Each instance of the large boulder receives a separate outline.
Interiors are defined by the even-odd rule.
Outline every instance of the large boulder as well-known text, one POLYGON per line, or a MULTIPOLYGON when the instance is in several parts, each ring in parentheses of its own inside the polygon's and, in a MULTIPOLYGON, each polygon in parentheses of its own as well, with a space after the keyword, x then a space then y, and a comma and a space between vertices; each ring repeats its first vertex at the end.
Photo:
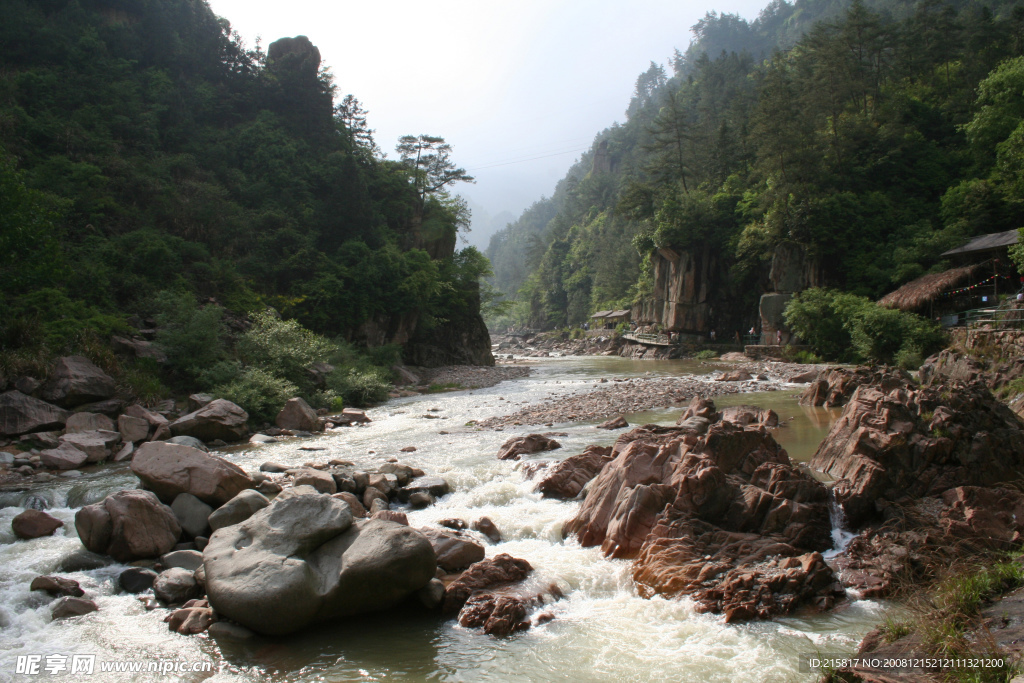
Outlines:
MULTIPOLYGON (((811 460, 810 466, 838 480, 833 487, 835 498, 842 508, 848 524, 856 528, 882 513, 891 504, 905 505, 925 496, 937 496, 957 486, 989 486, 1020 479, 1024 472, 1024 429, 1019 419, 981 383, 966 384, 950 379, 934 386, 919 387, 901 373, 893 371, 856 386, 843 411, 811 460)), ((872 375, 864 369, 831 371, 830 384, 848 385, 872 375)))
POLYGON ((209 518, 214 509, 190 493, 180 493, 173 500, 171 508, 182 529, 189 537, 206 536, 210 528, 209 518))
POLYGON ((16 390, 0 393, 0 435, 9 436, 15 436, 36 431, 62 428, 70 415, 68 411, 22 393, 16 390))
POLYGON ((466 568, 475 563, 485 559, 485 550, 482 546, 465 533, 459 531, 428 528, 421 528, 421 532, 430 542, 434 550, 437 560, 437 565, 446 571, 451 572, 466 568))
POLYGON ((320 430, 319 418, 314 410, 301 398, 296 397, 288 400, 275 419, 277 427, 294 431, 305 431, 312 432, 320 430))
POLYGON ((113 452, 114 447, 121 441, 119 432, 97 430, 95 431, 86 431, 66 434, 60 437, 61 444, 69 444, 86 454, 88 462, 101 462, 109 459, 113 452))
POLYGON ((123 440, 127 443, 138 443, 146 440, 149 436, 151 425, 146 419, 139 417, 135 417, 127 414, 123 414, 118 417, 117 426, 123 440))
POLYGON ((83 412, 76 412, 70 415, 65 425, 65 429, 66 433, 90 432, 99 430, 108 431, 114 431, 115 427, 113 421, 105 415, 99 413, 83 412))
POLYGON ((149 424, 149 433, 147 438, 151 438, 154 440, 163 440, 171 437, 169 422, 164 416, 150 410, 138 404, 134 404, 127 407, 124 412, 124 415, 144 420, 149 424))
POLYGON ((450 615, 458 613, 473 593, 509 585, 524 580, 534 569, 527 560, 513 557, 505 553, 493 557, 477 562, 447 586, 442 607, 444 613, 450 615))
POLYGON ((173 549, 181 535, 181 529, 172 510, 161 502, 152 492, 139 490, 124 490, 110 495, 101 503, 84 506, 76 514, 75 523, 78 534, 84 546, 92 552, 109 555, 119 562, 127 563, 135 560, 158 557, 173 549))
POLYGON ((171 432, 176 436, 180 435, 191 436, 206 442, 218 439, 228 442, 240 441, 246 435, 248 415, 242 408, 225 399, 218 399, 197 410, 179 418, 170 425, 171 432))
POLYGON ((68 408, 110 398, 117 392, 114 380, 84 356, 70 356, 60 358, 41 392, 41 397, 45 400, 68 408))
POLYGON ((47 449, 40 452, 40 460, 41 464, 48 468, 64 470, 68 470, 75 469, 85 464, 88 458, 87 454, 70 443, 66 442, 62 442, 56 449, 47 449))
POLYGON ((186 446, 161 442, 147 442, 138 449, 131 462, 131 469, 142 482, 146 488, 156 493, 165 502, 172 502, 178 494, 189 493, 215 508, 229 501, 242 491, 254 487, 254 482, 241 468, 223 459, 186 446))
POLYGON ((790 583, 774 581, 778 568, 765 569, 761 566, 769 557, 794 558, 831 547, 831 526, 826 488, 819 482, 793 465, 785 452, 762 426, 741 427, 720 419, 702 435, 685 427, 644 426, 620 437, 613 448, 613 457, 589 486, 587 496, 577 515, 566 524, 565 534, 577 534, 583 546, 599 546, 611 557, 634 558, 633 575, 642 596, 689 594, 699 611, 724 612, 730 620, 772 617, 811 602, 821 608, 831 607, 837 597, 834 579, 824 581, 826 570, 816 565, 790 583), (751 605, 748 587, 761 597, 751 605))
POLYGON ((539 483, 537 488, 546 497, 568 500, 576 498, 581 492, 586 484, 594 478, 600 472, 604 465, 613 459, 611 447, 589 446, 581 453, 570 457, 553 466, 539 483))
POLYGON ((390 608, 427 585, 436 573, 436 559, 430 543, 421 533, 409 527, 382 520, 355 521, 346 503, 305 486, 289 490, 244 522, 215 531, 204 551, 207 595, 215 612, 258 632, 270 635, 290 633, 314 623, 390 608))
POLYGON ((525 436, 511 438, 502 445, 497 455, 498 459, 503 460, 511 459, 518 460, 524 455, 561 448, 561 444, 553 439, 539 434, 530 434, 525 436))
POLYGON ((32 539, 40 537, 53 535, 57 529, 64 526, 63 522, 45 512, 33 509, 27 509, 14 517, 11 524, 14 534, 20 539, 32 539))
POLYGON ((255 490, 249 489, 243 491, 212 513, 209 517, 209 527, 214 530, 240 523, 252 516, 255 512, 268 506, 270 502, 264 495, 255 490))

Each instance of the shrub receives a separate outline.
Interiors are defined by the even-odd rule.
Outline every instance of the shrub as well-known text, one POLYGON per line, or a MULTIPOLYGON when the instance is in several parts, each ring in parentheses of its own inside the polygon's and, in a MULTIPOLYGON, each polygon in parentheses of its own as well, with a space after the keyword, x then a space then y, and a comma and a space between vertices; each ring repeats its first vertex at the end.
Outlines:
POLYGON ((284 378, 296 386, 310 388, 306 369, 316 363, 326 362, 339 347, 326 338, 305 328, 296 320, 281 320, 272 309, 252 315, 253 326, 239 338, 236 348, 239 358, 248 366, 257 367, 273 375, 284 378))
POLYGON ((720 355, 714 351, 709 349, 705 349, 697 352, 694 356, 695 359, 702 360, 716 359, 720 355))
POLYGON ((343 399, 346 405, 362 406, 386 400, 391 389, 391 384, 388 371, 381 368, 362 369, 352 368, 337 368, 327 376, 327 388, 343 399))
POLYGON ((252 423, 257 424, 273 421, 277 414, 288 400, 298 394, 298 388, 292 383, 257 367, 252 367, 244 370, 231 382, 215 388, 212 393, 216 396, 236 403, 248 412, 252 423))
POLYGON ((223 309, 215 305, 199 306, 192 294, 184 291, 165 291, 157 294, 156 301, 158 330, 156 341, 168 356, 168 367, 192 380, 200 377, 205 369, 223 359, 226 353, 226 329, 223 323, 223 309))

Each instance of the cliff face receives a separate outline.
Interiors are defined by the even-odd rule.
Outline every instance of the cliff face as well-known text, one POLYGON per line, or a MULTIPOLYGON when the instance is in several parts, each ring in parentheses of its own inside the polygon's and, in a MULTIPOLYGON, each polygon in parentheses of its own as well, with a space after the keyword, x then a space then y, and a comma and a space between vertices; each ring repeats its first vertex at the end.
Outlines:
POLYGON ((485 324, 479 312, 479 287, 477 286, 472 298, 475 304, 469 312, 458 314, 451 314, 448 321, 427 330, 418 329, 404 348, 403 354, 406 364, 427 367, 435 367, 447 365, 470 365, 493 366, 495 361, 491 351, 491 340, 485 324))
POLYGON ((809 288, 823 286, 823 275, 821 267, 816 260, 808 256, 804 247, 794 242, 782 242, 775 247, 769 276, 770 286, 774 291, 761 295, 759 309, 762 343, 774 344, 781 338, 783 344, 789 343, 793 336, 782 317, 785 307, 794 294, 809 288))

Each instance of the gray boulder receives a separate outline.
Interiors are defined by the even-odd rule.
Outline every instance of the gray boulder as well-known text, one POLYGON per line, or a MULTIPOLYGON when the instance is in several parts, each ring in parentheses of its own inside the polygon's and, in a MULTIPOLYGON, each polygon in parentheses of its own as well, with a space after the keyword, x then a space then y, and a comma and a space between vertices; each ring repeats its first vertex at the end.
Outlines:
POLYGON ((85 453, 87 457, 87 462, 101 462, 110 458, 114 447, 120 442, 120 435, 117 431, 95 430, 66 434, 60 437, 60 443, 69 444, 85 453))
POLYGON ((166 568, 181 568, 193 572, 203 564, 203 558, 202 553, 197 550, 176 550, 161 556, 160 561, 166 568))
POLYGON ((171 509, 161 503, 152 492, 139 490, 123 490, 110 495, 101 503, 84 506, 76 513, 75 522, 77 532, 84 546, 90 551, 111 556, 117 561, 125 563, 140 559, 158 557, 172 550, 181 535, 181 529, 171 509))
POLYGON ((216 399, 205 406, 178 419, 169 426, 174 436, 192 436, 206 442, 220 439, 226 442, 233 442, 241 440, 246 435, 248 415, 242 408, 225 399, 216 399))
POLYGON ((66 407, 72 407, 87 403, 99 401, 113 397, 116 389, 114 380, 84 356, 67 356, 59 359, 49 379, 40 392, 44 400, 66 407))
POLYGON ((88 456, 86 453, 69 443, 61 443, 57 448, 44 450, 40 452, 40 461, 42 465, 48 468, 66 470, 76 469, 86 463, 88 456))
POLYGON ((131 567, 121 572, 118 577, 118 582, 122 590, 133 594, 142 592, 151 588, 158 574, 154 570, 143 567, 131 567))
POLYGON ((171 509, 183 530, 189 537, 205 536, 210 527, 208 520, 214 509, 190 493, 180 493, 174 499, 171 505, 171 509))
POLYGON ((326 472, 313 469, 302 469, 295 477, 293 484, 296 486, 311 486, 322 494, 333 494, 337 492, 337 485, 332 475, 326 472))
POLYGON ((188 407, 190 413, 201 409, 213 401, 214 397, 208 394, 202 393, 198 393, 188 396, 188 407))
POLYGON ((70 415, 68 411, 17 391, 13 390, 0 394, 0 435, 13 436, 36 431, 62 428, 70 415))
POLYGON ((176 436, 165 440, 167 443, 185 446, 199 450, 208 453, 209 451, 208 447, 200 440, 191 436, 176 436))
POLYGON ((182 604, 201 595, 201 588, 193 575, 193 571, 178 567, 174 567, 161 572, 155 579, 153 585, 154 594, 160 600, 169 604, 182 604))
POLYGON ((437 565, 448 572, 452 572, 468 567, 474 563, 484 559, 485 553, 483 546, 473 540, 467 535, 459 531, 428 528, 423 528, 419 530, 429 540, 437 558, 437 565))
POLYGON ((207 597, 217 613, 260 633, 272 635, 289 633, 315 623, 392 607, 428 584, 435 574, 437 564, 430 542, 420 533, 408 527, 381 520, 355 521, 347 504, 331 496, 319 495, 309 487, 293 488, 242 523, 215 531, 204 551, 207 597))
POLYGON ((320 429, 319 419, 315 411, 301 398, 296 397, 288 400, 275 419, 275 424, 282 429, 314 432, 320 429))
POLYGON ((254 483, 241 468, 223 459, 186 446, 161 442, 147 442, 140 447, 131 461, 131 469, 142 482, 146 488, 156 493, 162 500, 170 502, 180 493, 190 493, 209 505, 219 507, 243 490, 254 487, 254 483))
POLYGON ((127 414, 123 414, 118 417, 117 426, 124 442, 129 443, 138 443, 144 441, 148 438, 151 426, 145 418, 135 417, 127 414))
POLYGON ((209 527, 215 531, 221 528, 243 522, 259 510, 268 506, 270 502, 263 494, 251 489, 241 492, 232 499, 216 510, 209 517, 209 527))
POLYGON ((75 616, 81 616, 99 609, 95 602, 87 599, 76 597, 63 597, 52 607, 52 615, 53 619, 60 619, 75 616))
POLYGON ((65 426, 66 433, 90 432, 100 430, 111 432, 115 429, 113 421, 105 415, 97 413, 85 412, 76 412, 69 416, 65 426))
POLYGON ((165 439, 170 437, 169 422, 164 416, 150 410, 138 404, 133 404, 125 409, 124 414, 133 417, 145 420, 150 426, 150 439, 159 440, 156 434, 159 431, 167 435, 162 437, 165 439))
POLYGON ((428 493, 435 499, 447 494, 450 492, 450 485, 442 478, 434 476, 423 476, 413 480, 406 486, 398 490, 399 499, 403 502, 408 502, 412 494, 419 492, 428 493))

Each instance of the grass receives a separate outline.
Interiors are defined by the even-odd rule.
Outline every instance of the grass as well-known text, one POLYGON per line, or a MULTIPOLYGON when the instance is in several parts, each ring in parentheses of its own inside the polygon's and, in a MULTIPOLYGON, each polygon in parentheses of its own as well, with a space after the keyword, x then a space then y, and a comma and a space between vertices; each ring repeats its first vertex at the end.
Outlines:
POLYGON ((433 384, 429 385, 425 392, 429 394, 460 390, 465 389, 462 385, 456 382, 450 382, 448 383, 433 384))
POLYGON ((700 360, 705 360, 716 359, 720 356, 717 352, 709 349, 705 349, 697 352, 694 356, 695 359, 700 360))
POLYGON ((898 619, 889 615, 879 628, 882 634, 883 640, 887 643, 891 643, 912 633, 914 629, 912 622, 904 619, 898 619))

